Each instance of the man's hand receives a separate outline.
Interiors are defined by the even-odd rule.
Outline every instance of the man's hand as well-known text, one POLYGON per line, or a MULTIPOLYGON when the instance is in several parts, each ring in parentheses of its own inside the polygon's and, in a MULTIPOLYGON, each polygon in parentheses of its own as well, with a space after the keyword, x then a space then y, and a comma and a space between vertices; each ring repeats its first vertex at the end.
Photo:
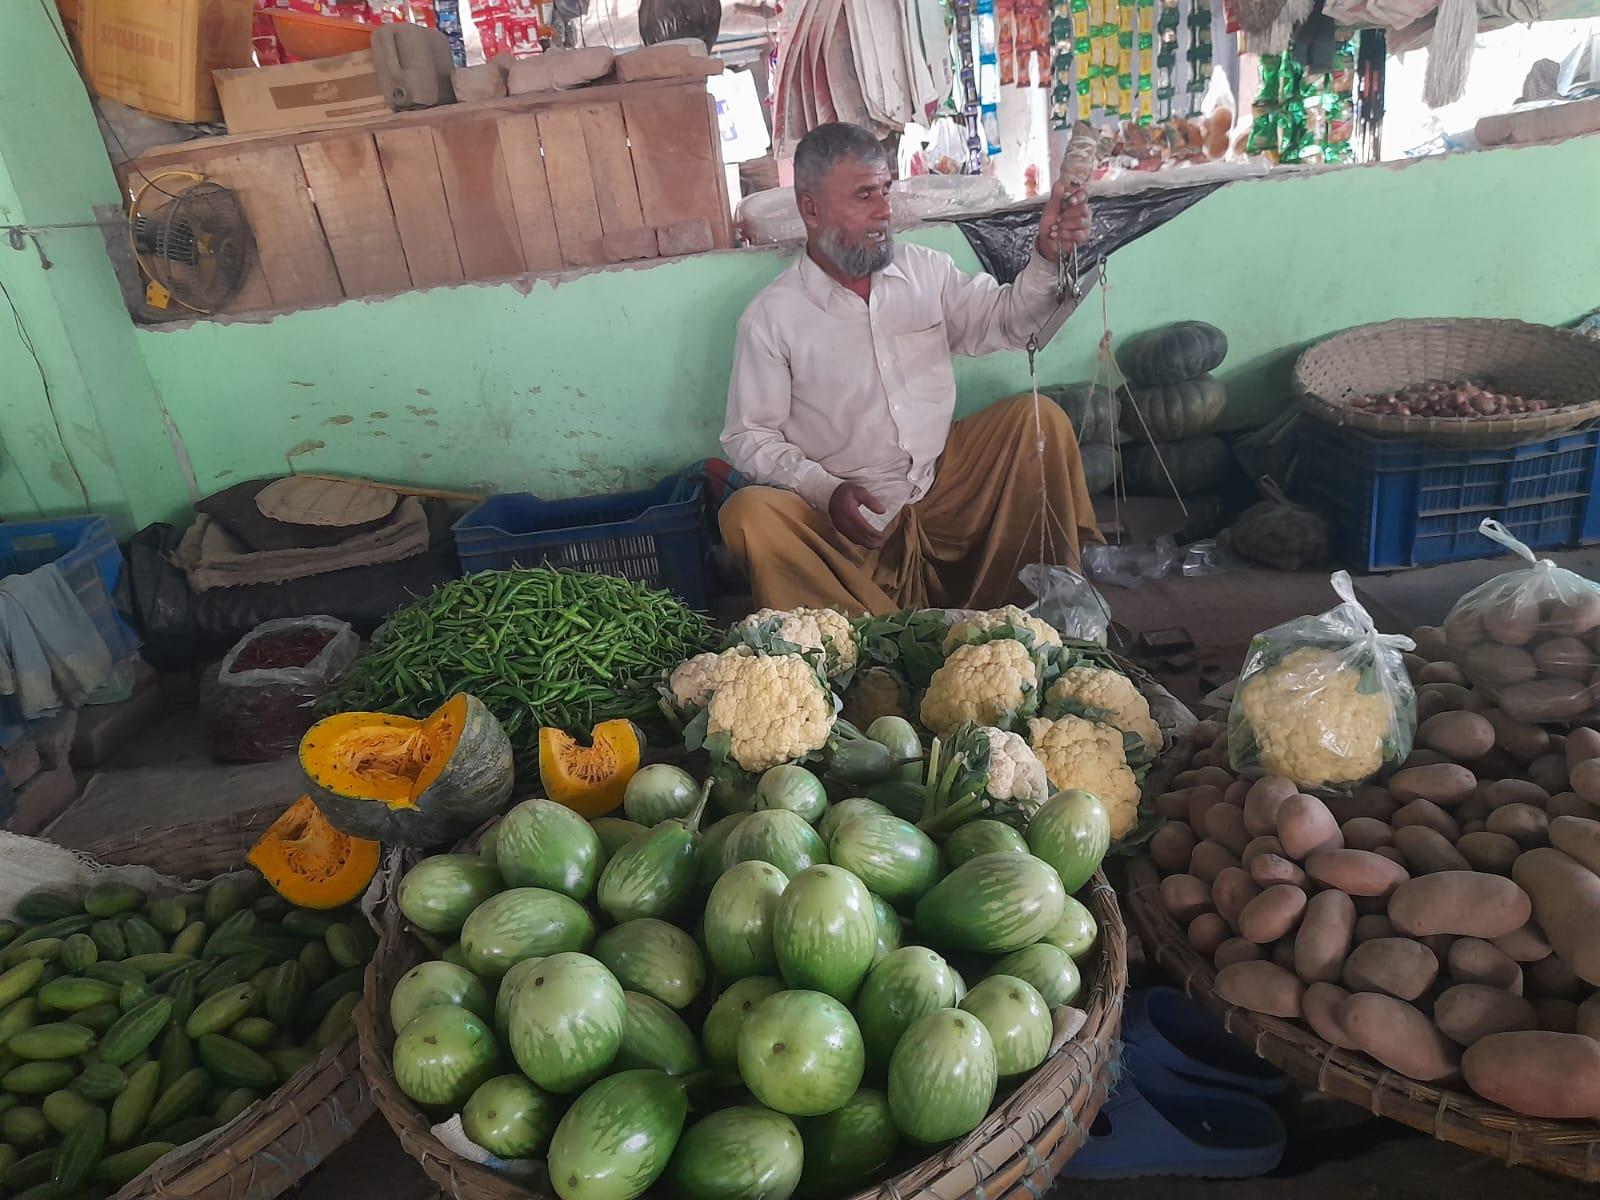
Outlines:
POLYGON ((1065 180, 1058 180, 1051 192, 1042 214, 1037 245, 1040 254, 1053 263, 1063 254, 1087 242, 1090 235, 1090 216, 1086 193, 1080 187, 1069 196, 1065 194, 1065 180))
POLYGON ((887 535, 869 523, 862 514, 862 508, 881 515, 886 509, 867 489, 858 484, 845 481, 835 489, 828 503, 828 515, 835 528, 850 541, 865 548, 872 549, 881 546, 887 535))

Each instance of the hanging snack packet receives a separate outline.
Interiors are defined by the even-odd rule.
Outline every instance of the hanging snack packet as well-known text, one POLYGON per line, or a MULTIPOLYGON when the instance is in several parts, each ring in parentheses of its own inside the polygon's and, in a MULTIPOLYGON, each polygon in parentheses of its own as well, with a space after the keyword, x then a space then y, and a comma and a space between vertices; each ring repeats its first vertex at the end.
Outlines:
POLYGON ((1415 695, 1401 656, 1415 646, 1409 637, 1379 634, 1366 610, 1356 601, 1350 574, 1339 570, 1330 581, 1343 603, 1323 614, 1302 617, 1260 633, 1252 640, 1229 714, 1229 758, 1234 771, 1286 776, 1305 788, 1348 790, 1387 768, 1397 767, 1409 755, 1416 726, 1415 695))
POLYGON ((1600 641, 1600 584, 1540 558, 1497 521, 1485 519, 1478 529, 1485 537, 1521 556, 1529 565, 1500 574, 1460 597, 1443 624, 1451 654, 1476 689, 1490 697, 1513 719, 1534 723, 1566 722, 1594 713, 1600 641))

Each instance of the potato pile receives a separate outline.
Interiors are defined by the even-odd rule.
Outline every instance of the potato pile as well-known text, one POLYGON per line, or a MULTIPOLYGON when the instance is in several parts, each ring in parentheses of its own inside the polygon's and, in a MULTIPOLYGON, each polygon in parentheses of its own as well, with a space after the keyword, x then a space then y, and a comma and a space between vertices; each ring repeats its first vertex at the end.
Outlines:
POLYGON ((1460 418, 1489 418, 1513 416, 1539 412, 1558 405, 1551 400, 1501 392, 1491 386, 1470 381, 1432 382, 1410 386, 1391 393, 1351 397, 1346 402, 1351 408, 1379 415, 1460 418))
MULTIPOLYGON (((1473 684, 1515 719, 1533 722, 1572 720, 1594 710, 1600 691, 1600 594, 1590 585, 1567 590, 1565 599, 1540 598, 1538 588, 1500 583, 1509 576, 1501 576, 1457 605, 1441 628, 1421 627, 1418 654, 1439 664, 1439 674, 1473 684)), ((1510 578, 1527 577, 1534 572, 1515 572, 1510 578)))
POLYGON ((1191 764, 1154 803, 1167 821, 1149 842, 1163 902, 1199 953, 1215 961, 1217 991, 1230 1005, 1301 1022, 1336 1047, 1364 1052, 1387 1068, 1420 1081, 1448 1087, 1462 1081, 1482 1098, 1528 1116, 1600 1119, 1600 816, 1600 731, 1576 727, 1563 736, 1514 717, 1462 682, 1438 630, 1423 627, 1412 635, 1434 661, 1408 655, 1418 694, 1416 750, 1384 783, 1357 787, 1350 796, 1313 797, 1285 777, 1238 778, 1228 767, 1226 730, 1215 721, 1197 726, 1191 764))

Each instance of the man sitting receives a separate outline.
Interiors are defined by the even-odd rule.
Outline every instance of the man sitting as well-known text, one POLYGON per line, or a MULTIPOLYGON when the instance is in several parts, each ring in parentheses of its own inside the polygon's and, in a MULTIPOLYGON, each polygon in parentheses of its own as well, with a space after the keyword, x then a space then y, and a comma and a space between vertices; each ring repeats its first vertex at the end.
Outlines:
POLYGON ((948 255, 916 245, 897 245, 890 232, 889 168, 880 144, 862 127, 830 123, 805 136, 794 159, 796 201, 809 233, 806 252, 753 300, 739 322, 722 447, 733 466, 758 483, 735 492, 719 513, 724 540, 747 574, 758 606, 784 609, 809 606, 881 613, 909 607, 993 607, 1019 599, 1018 569, 1040 558, 1041 540, 1051 562, 1077 565, 1080 542, 1100 540, 1074 431, 1058 405, 1020 396, 952 424, 956 390, 951 357, 1021 349, 1056 312, 1057 257, 1088 239, 1089 217, 1085 196, 1055 187, 1044 209, 1034 256, 1012 285, 962 273, 948 255))

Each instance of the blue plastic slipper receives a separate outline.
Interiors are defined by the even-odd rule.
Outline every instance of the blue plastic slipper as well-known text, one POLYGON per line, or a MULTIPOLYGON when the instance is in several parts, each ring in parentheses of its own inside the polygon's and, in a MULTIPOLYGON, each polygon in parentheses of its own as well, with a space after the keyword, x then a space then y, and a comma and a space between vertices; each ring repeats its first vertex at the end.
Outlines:
POLYGON ((1247 1095, 1210 1088, 1168 1090, 1159 1084, 1148 1089, 1130 1073, 1123 1080, 1096 1117, 1085 1145, 1068 1161, 1061 1175, 1077 1179, 1102 1180, 1168 1176, 1203 1178, 1246 1178, 1266 1174, 1276 1167, 1286 1148, 1286 1130, 1277 1115, 1267 1104, 1247 1095))
POLYGON ((1290 1087, 1288 1078, 1274 1066, 1252 1053, 1247 1046, 1227 1031, 1219 1020, 1182 992, 1166 987, 1132 990, 1126 997, 1121 1035, 1150 1064, 1182 1079, 1266 1097, 1281 1095, 1290 1087))

